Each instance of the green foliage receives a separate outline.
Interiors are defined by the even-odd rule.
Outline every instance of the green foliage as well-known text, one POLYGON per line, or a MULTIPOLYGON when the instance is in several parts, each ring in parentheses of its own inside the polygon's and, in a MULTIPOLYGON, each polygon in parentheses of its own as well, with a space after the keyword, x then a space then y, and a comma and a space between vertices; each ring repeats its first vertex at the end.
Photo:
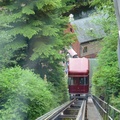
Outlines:
POLYGON ((101 96, 99 95, 103 95, 104 96, 106 101, 109 102, 113 103, 118 104, 116 103, 115 102, 115 98, 113 101, 111 100, 113 95, 114 95, 116 99, 119 97, 120 77, 120 73, 118 67, 117 49, 118 33, 118 29, 116 23, 115 14, 114 9, 113 2, 109 1, 93 0, 92 3, 92 5, 98 5, 99 7, 98 11, 97 12, 101 14, 101 13, 104 14, 105 18, 101 21, 99 22, 103 27, 103 28, 106 33, 106 37, 103 38, 102 43, 102 48, 98 56, 98 67, 96 72, 93 77, 93 80, 95 85, 96 91, 96 95, 101 96), (112 101, 109 101, 110 100, 112 101))
POLYGON ((4 33, 5 34, 0 34, 0 45, 3 46, 1 51, 0 60, 1 66, 0 67, 7 66, 5 67, 13 66, 18 64, 24 67, 25 68, 29 68, 34 69, 35 72, 41 75, 42 79, 46 73, 49 82, 51 80, 53 85, 59 80, 58 84, 56 86, 57 91, 62 92, 60 96, 58 94, 59 100, 59 104, 67 99, 63 96, 67 96, 64 94, 67 94, 66 88, 64 84, 65 84, 63 73, 64 71, 60 64, 59 67, 53 67, 56 66, 64 59, 64 55, 58 53, 65 47, 63 46, 67 46, 73 42, 71 38, 73 35, 66 34, 65 36, 64 31, 67 26, 68 22, 68 18, 63 16, 62 14, 68 11, 72 8, 72 5, 68 6, 66 5, 69 0, 64 1, 58 0, 43 0, 45 1, 38 0, 34 1, 30 0, 22 1, 24 0, 18 1, 14 1, 12 0, 8 2, 4 2, 3 10, 1 14, 0 15, 0 31, 4 33), (56 72, 60 75, 56 77, 56 74, 52 75, 52 72, 56 72), (4 55, 5 56, 1 55, 6 51, 4 55), (45 67, 41 66, 43 65, 47 65, 45 67), (50 73, 49 70, 53 70, 50 73), (62 85, 64 89, 61 89, 62 85), (60 91, 58 88, 60 87, 60 91), (65 93, 62 91, 66 91, 65 93))
POLYGON ((105 6, 109 7, 109 5, 112 5, 112 1, 110 0, 91 0, 90 2, 92 6, 96 6, 103 9, 103 6, 105 6))
POLYGON ((50 73, 47 73, 48 76, 47 77, 50 82, 54 84, 52 85, 54 85, 57 92, 55 93, 56 95, 54 96, 58 96, 59 99, 59 103, 62 103, 66 101, 67 99, 68 101, 68 93, 67 88, 68 88, 67 84, 67 80, 65 80, 65 75, 64 74, 66 73, 63 73, 64 69, 59 63, 58 65, 59 61, 55 61, 54 63, 50 63, 49 67, 50 66, 51 67, 50 71, 51 69, 50 73), (59 92, 59 96, 57 95, 59 92))
POLYGON ((50 110, 57 105, 57 99, 54 100, 55 96, 53 95, 52 91, 55 91, 52 85, 43 81, 39 76, 35 75, 32 71, 28 70, 24 70, 19 67, 14 67, 16 68, 11 68, 2 70, 0 73, 0 90, 1 94, 0 95, 0 115, 2 120, 6 120, 7 119, 11 120, 15 119, 20 120, 33 120, 35 119, 46 112, 50 110))
MULTIPOLYGON (((14 63, 18 63, 20 61, 16 61, 15 57, 14 56, 17 50, 21 52, 22 52, 21 54, 27 54, 23 56, 32 56, 32 60, 39 58, 41 54, 48 58, 51 53, 55 55, 65 46, 71 43, 73 41, 67 37, 63 37, 64 35, 64 29, 66 26, 68 22, 68 18, 62 16, 63 13, 66 12, 71 9, 71 6, 67 6, 66 3, 70 0, 65 1, 57 0, 43 0, 45 1, 38 0, 34 1, 30 0, 22 1, 17 1, 15 2, 12 0, 8 2, 3 1, 4 6, 2 6, 2 10, 0 16, 0 31, 5 33, 0 35, 0 41, 2 41, 0 44, 2 47, 4 43, 4 45, 7 49, 7 47, 10 41, 14 41, 10 44, 14 44, 15 41, 19 42, 22 46, 18 47, 12 51, 8 52, 6 60, 10 62, 11 58, 14 63), (45 51, 51 51, 45 54, 44 55, 44 51, 38 50, 38 48, 34 48, 33 46, 29 46, 30 43, 31 45, 31 41, 35 41, 32 43, 34 43, 38 41, 42 44, 39 44, 39 48, 43 49, 43 44, 45 48, 49 49, 45 51), (47 37, 47 42, 42 40, 43 37, 47 37), (31 55, 27 55, 30 53, 25 53, 26 49, 31 53, 31 55), (26 46, 23 53, 22 51, 21 50, 21 48, 26 46), (4 40, 7 39, 7 41, 4 40), (23 39, 18 39, 21 38, 23 39)), ((1 56, 0 62, 4 61, 4 57, 1 56)), ((4 47, 2 48, 3 50, 1 51, 5 51, 4 47)), ((23 61, 26 58, 22 59, 22 55, 21 58, 23 61)))
POLYGON ((69 3, 67 4, 73 4, 75 8, 82 6, 88 6, 89 5, 91 0, 71 0, 67 2, 69 3))
POLYGON ((29 6, 25 6, 24 8, 23 6, 22 13, 27 15, 34 14, 36 13, 31 9, 30 8, 29 6))
POLYGON ((26 42, 21 40, 21 39, 24 39, 19 37, 17 42, 17 40, 13 41, 10 35, 8 35, 7 31, 6 33, 2 31, 1 33, 2 33, 0 37, 1 41, 0 42, 1 51, 0 49, 0 68, 7 66, 9 65, 7 64, 17 64, 17 60, 18 61, 22 59, 25 59, 25 55, 26 56, 23 51, 24 51, 24 50, 26 47, 26 42), (16 51, 19 50, 18 53, 19 51, 19 55, 14 53, 16 52, 14 51, 16 51), (11 58, 13 57, 13 55, 15 59, 12 60, 11 58), (18 55, 17 59, 16 56, 16 55, 18 55))
POLYGON ((53 92, 56 97, 57 100, 58 98, 58 103, 62 103, 61 104, 68 100, 68 96, 67 85, 67 80, 65 80, 64 66, 63 68, 60 63, 62 61, 59 59, 57 59, 52 56, 50 56, 50 59, 46 59, 44 58, 40 60, 42 61, 39 61, 39 65, 38 63, 35 70, 36 73, 40 74, 42 78, 44 78, 46 74, 47 81, 51 82, 54 87, 55 87, 55 91, 53 91, 53 92))
POLYGON ((118 97, 112 96, 111 99, 111 104, 115 106, 119 111, 120 107, 120 94, 118 97))
MULTIPOLYGON (((55 92, 53 89, 52 91, 58 101, 55 102, 61 103, 67 100, 67 89, 66 82, 64 79, 64 72, 63 68, 59 63, 64 60, 64 55, 59 53, 64 47, 64 46, 68 46, 73 40, 70 38, 74 35, 68 34, 64 35, 64 31, 68 23, 68 18, 61 15, 71 9, 72 6, 67 6, 66 4, 67 0, 66 1, 56 0, 43 0, 45 1, 38 0, 32 1, 34 0, 30 0, 22 1, 24 0, 18 1, 10 0, 9 3, 7 1, 2 4, 4 4, 2 12, 0 14, 0 32, 2 32, 5 34, 0 34, 0 44, 1 48, 0 63, 1 67, 6 67, 18 65, 18 64, 25 68, 27 68, 34 69, 35 73, 36 73, 40 74, 43 79, 46 74, 47 76, 47 81, 52 83, 55 87, 55 92), (5 52, 4 56, 1 55, 5 52)), ((47 106, 43 105, 45 104, 44 99, 42 97, 38 98, 44 102, 41 106, 42 110, 39 110, 39 116, 43 113, 45 113, 47 109, 48 111, 47 105, 49 107, 51 103, 46 104, 47 106)), ((32 114, 27 114, 29 115, 24 117, 27 117, 30 115, 34 117, 34 113, 37 118, 38 114, 35 114, 34 108, 30 109, 30 107, 28 111, 32 114)), ((36 107, 37 110, 39 107, 40 109, 40 104, 37 109, 36 104, 37 106, 37 103, 31 103, 31 101, 30 100, 30 105, 36 107)), ((22 103, 16 103, 16 109, 22 103)), ((18 98, 13 98, 16 100, 12 102, 16 102, 17 100, 20 101, 18 98)), ((44 91, 43 92, 40 88, 41 92, 40 95, 43 95, 44 91)), ((2 114, 5 114, 4 108, 2 114)), ((42 83, 41 86, 46 87, 42 83)), ((46 86, 51 89, 53 88, 51 87, 46 86)), ((39 94, 34 92, 33 94, 39 94)), ((15 108, 14 106, 10 109, 15 108)), ((45 96, 48 97, 49 99, 49 96, 45 96)), ((45 99, 48 100, 46 97, 45 99)), ((11 104, 10 102, 8 105, 11 104)), ((26 106, 25 109, 27 109, 26 106)), ((18 81, 19 83, 19 78, 18 81)), ((52 98, 51 101, 52 103, 52 98)))

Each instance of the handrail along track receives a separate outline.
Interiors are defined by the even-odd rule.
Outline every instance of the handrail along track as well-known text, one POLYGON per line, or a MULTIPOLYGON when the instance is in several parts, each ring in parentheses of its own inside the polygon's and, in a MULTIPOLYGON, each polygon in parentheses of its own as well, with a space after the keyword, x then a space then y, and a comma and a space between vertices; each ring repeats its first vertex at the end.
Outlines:
POLYGON ((86 106, 86 100, 78 101, 80 100, 74 99, 70 101, 69 101, 58 107, 54 109, 40 117, 39 117, 35 120, 59 120, 59 118, 74 118, 74 120, 85 120, 85 116, 86 106), (78 111, 77 116, 74 112, 73 116, 69 110, 71 109, 71 111, 75 111, 78 110, 78 111), (68 112, 70 114, 65 114, 68 112), (72 109, 71 106, 74 106, 72 109), (80 108, 78 109, 78 105, 80 108), (77 107, 77 109, 74 108, 77 107), (78 104, 75 104, 76 103, 78 104))
POLYGON ((47 113, 36 119, 37 120, 48 120, 49 117, 51 117, 51 115, 55 114, 55 113, 60 111, 61 110, 65 107, 74 102, 75 100, 75 99, 71 101, 69 101, 67 102, 60 106, 59 106, 56 108, 47 113))
POLYGON ((99 111, 102 117, 106 120, 120 120, 120 110, 117 109, 110 105, 106 102, 97 97, 93 95, 91 96, 95 105, 99 111))
POLYGON ((86 100, 84 100, 81 106, 81 109, 80 109, 77 117, 76 120, 85 120, 85 119, 86 115, 85 117, 86 112, 85 114, 86 110, 86 103, 87 105, 86 100))

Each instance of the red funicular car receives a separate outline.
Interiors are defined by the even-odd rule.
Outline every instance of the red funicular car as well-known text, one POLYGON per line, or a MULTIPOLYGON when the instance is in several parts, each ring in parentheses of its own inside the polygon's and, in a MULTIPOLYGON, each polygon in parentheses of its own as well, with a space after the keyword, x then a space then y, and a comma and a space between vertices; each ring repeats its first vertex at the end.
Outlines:
POLYGON ((75 52, 72 48, 68 50, 68 52, 71 58, 77 58, 78 56, 76 52, 75 52))
POLYGON ((89 90, 89 60, 86 58, 69 58, 68 73, 68 80, 69 90, 70 98, 72 99, 74 98, 87 99, 88 94, 89 90))

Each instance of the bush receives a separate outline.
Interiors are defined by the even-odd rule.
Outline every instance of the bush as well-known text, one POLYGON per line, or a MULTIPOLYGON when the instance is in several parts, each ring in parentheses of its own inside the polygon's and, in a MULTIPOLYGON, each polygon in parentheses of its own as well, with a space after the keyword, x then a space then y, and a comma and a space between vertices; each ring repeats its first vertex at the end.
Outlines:
POLYGON ((44 81, 37 75, 32 72, 33 71, 21 69, 20 67, 16 67, 14 68, 8 68, 1 71, 0 76, 0 93, 1 91, 0 98, 0 115, 2 120, 33 120, 40 116, 51 109, 57 105, 57 101, 54 101, 54 97, 50 89, 53 89, 52 85, 49 84, 44 81))
POLYGON ((120 110, 120 95, 116 96, 118 97, 112 96, 111 101, 112 106, 113 106, 119 110, 120 110))

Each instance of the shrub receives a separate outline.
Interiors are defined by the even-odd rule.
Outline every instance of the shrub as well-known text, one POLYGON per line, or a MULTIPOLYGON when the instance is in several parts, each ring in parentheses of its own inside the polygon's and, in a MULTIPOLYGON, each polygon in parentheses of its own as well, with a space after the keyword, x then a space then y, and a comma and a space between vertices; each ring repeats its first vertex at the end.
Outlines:
POLYGON ((53 89, 52 85, 49 84, 44 81, 37 75, 32 72, 33 71, 21 69, 20 67, 16 67, 14 68, 8 68, 1 71, 0 76, 0 115, 2 120, 33 120, 53 108, 57 103, 57 101, 54 101, 54 97, 50 89, 53 89))

